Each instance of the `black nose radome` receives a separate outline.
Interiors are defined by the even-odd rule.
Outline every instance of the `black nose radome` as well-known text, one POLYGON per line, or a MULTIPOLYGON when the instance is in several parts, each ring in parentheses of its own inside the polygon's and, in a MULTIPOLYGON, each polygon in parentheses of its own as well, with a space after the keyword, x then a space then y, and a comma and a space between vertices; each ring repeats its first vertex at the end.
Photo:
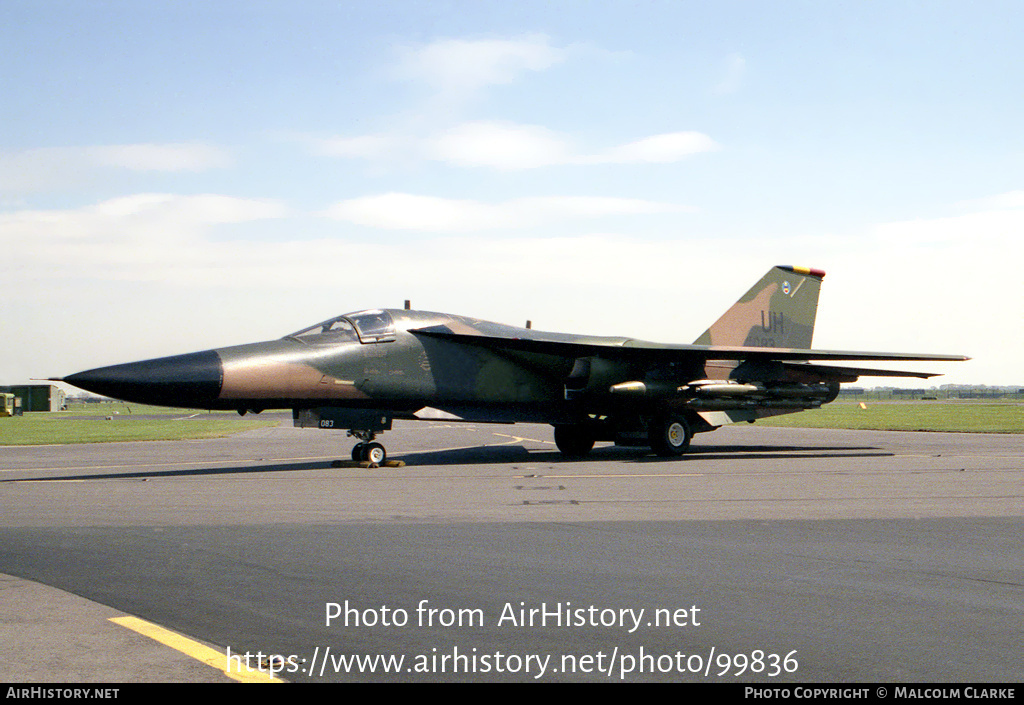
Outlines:
POLYGON ((166 406, 177 406, 193 408, 208 408, 219 397, 223 375, 221 360, 215 350, 201 352, 98 368, 64 377, 63 381, 88 391, 126 401, 166 406))

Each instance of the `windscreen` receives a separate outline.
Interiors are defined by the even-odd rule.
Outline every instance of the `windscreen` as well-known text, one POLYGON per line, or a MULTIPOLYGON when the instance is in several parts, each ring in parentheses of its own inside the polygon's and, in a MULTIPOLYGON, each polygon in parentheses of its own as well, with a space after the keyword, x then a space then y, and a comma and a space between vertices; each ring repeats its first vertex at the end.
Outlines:
POLYGON ((298 339, 303 342, 335 342, 341 340, 356 340, 356 334, 352 324, 342 315, 299 331, 285 337, 298 339))
POLYGON ((393 319, 388 312, 381 310, 373 310, 349 314, 344 317, 351 322, 355 328, 361 342, 383 342, 395 339, 395 331, 393 319))
POLYGON ((387 342, 395 339, 395 329, 393 320, 388 312, 381 310, 368 310, 343 315, 301 330, 286 337, 295 339, 308 344, 334 343, 344 340, 358 340, 364 343, 387 342))

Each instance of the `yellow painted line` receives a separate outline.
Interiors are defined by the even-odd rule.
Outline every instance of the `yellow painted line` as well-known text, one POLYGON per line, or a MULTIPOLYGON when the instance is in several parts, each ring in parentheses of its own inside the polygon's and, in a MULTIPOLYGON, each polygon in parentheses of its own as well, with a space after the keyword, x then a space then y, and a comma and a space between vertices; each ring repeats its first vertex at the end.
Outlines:
POLYGON ((496 447, 516 444, 530 439, 516 437, 505 434, 492 434, 512 439, 511 441, 484 444, 484 446, 478 445, 469 445, 448 447, 436 449, 426 449, 408 452, 409 455, 428 454, 478 449, 482 447, 496 447))
MULTIPOLYGON (((504 437, 514 439, 513 443, 517 441, 520 442, 528 441, 533 442, 554 445, 554 441, 535 439, 515 436, 507 434, 499 433, 493 433, 492 435, 504 437)), ((498 444, 501 445, 506 445, 510 443, 508 443, 498 444)))
POLYGON ((227 662, 226 654, 159 626, 133 616, 111 618, 110 621, 157 641, 218 670, 234 680, 251 683, 280 683, 285 682, 261 671, 243 672, 234 672, 226 670, 227 662))

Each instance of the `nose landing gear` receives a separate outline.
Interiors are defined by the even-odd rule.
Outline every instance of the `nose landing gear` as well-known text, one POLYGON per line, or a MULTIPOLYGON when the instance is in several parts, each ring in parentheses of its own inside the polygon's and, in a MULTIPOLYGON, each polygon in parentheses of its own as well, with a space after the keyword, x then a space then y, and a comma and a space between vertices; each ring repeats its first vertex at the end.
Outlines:
MULTIPOLYGON (((391 429, 393 414, 389 410, 373 409, 350 409, 338 407, 318 407, 293 409, 293 424, 297 427, 342 430, 347 430, 347 436, 356 438, 359 442, 352 449, 351 458, 356 463, 368 463, 370 467, 400 467, 404 465, 403 461, 388 461, 386 450, 382 444, 374 441, 377 434, 391 429)), ((332 463, 332 467, 344 467, 348 461, 337 460, 332 463)))
POLYGON ((374 431, 352 429, 348 431, 348 436, 357 438, 360 442, 353 447, 351 456, 353 461, 359 462, 368 461, 371 465, 371 467, 384 465, 387 456, 385 447, 381 444, 372 440, 377 436, 374 431))

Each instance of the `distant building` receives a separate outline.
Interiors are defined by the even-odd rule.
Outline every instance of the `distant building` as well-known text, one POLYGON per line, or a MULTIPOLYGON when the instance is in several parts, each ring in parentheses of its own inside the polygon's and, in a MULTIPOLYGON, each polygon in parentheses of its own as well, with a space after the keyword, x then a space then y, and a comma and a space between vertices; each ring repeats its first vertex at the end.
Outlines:
POLYGON ((60 411, 66 407, 66 393, 56 385, 15 385, 13 386, 0 386, 0 393, 10 393, 21 400, 21 411, 26 412, 33 412, 60 411))
POLYGON ((979 389, 977 390, 963 390, 959 391, 958 396, 961 399, 995 399, 1004 397, 1005 393, 997 389, 979 389))

